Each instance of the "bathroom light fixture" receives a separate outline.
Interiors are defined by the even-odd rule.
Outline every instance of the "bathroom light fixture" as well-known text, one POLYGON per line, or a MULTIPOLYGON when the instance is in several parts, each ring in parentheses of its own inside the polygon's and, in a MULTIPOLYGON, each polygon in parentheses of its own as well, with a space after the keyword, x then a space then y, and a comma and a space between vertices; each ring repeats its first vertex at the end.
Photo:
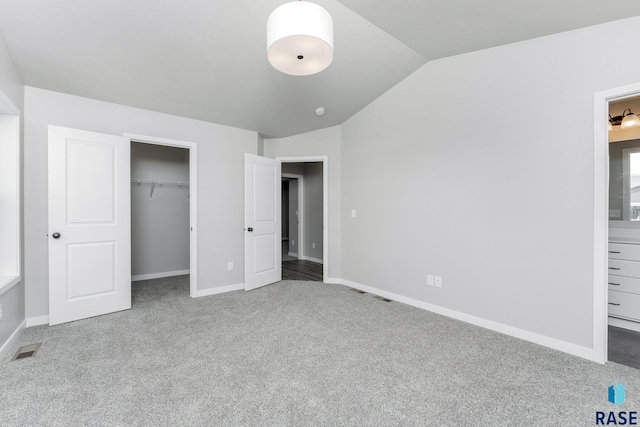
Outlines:
POLYGON ((613 117, 609 114, 609 130, 612 130, 612 126, 619 126, 624 129, 640 126, 640 118, 631 111, 632 110, 628 108, 623 111, 622 115, 617 116, 613 117))
POLYGON ((280 6, 274 10, 268 18, 267 27, 267 47, 268 59, 272 66, 278 70, 289 75, 302 76, 315 74, 325 69, 333 61, 333 22, 329 13, 319 5, 304 1, 293 1, 280 6))

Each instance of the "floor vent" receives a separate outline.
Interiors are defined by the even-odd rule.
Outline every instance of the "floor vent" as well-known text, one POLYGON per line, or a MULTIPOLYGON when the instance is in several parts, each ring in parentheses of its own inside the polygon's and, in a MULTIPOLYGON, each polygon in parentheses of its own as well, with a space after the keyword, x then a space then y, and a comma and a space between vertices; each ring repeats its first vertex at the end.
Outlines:
POLYGON ((30 358, 35 356, 40 347, 42 343, 38 343, 36 344, 32 344, 20 347, 15 354, 11 360, 13 361, 21 359, 30 358))
POLYGON ((365 294, 367 292, 358 289, 352 288, 350 288, 350 290, 361 294, 365 294))
POLYGON ((374 298, 376 298, 386 302, 393 302, 391 301, 393 300, 389 299, 379 296, 374 296, 374 298))

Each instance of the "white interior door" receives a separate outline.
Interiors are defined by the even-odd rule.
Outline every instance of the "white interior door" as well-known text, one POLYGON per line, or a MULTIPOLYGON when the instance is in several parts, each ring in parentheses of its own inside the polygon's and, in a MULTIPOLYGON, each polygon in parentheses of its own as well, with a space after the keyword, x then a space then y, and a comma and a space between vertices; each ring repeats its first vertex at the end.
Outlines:
POLYGON ((130 142, 126 138, 54 126, 49 126, 49 324, 53 325, 131 308, 130 201, 130 142))
POLYGON ((249 154, 245 154, 245 290, 251 290, 281 280, 281 195, 280 191, 281 179, 277 161, 272 159, 249 154))

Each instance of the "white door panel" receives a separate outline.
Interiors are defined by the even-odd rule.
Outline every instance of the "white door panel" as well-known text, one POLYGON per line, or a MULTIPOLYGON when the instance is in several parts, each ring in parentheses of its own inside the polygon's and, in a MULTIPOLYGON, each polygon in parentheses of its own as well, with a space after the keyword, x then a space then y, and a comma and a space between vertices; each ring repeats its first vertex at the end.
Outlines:
POLYGON ((130 251, 130 142, 126 138, 66 128, 49 126, 49 323, 53 325, 131 308, 130 251))
POLYGON ((280 173, 276 160, 249 154, 245 154, 245 290, 251 290, 281 280, 281 229, 280 216, 281 212, 280 197, 280 173))

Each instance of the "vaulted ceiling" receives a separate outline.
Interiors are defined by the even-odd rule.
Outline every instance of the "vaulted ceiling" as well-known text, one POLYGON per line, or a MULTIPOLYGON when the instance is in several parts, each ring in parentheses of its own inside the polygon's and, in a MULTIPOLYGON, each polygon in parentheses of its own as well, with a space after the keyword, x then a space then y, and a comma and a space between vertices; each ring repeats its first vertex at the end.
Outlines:
POLYGON ((26 85, 257 131, 268 137, 287 136, 342 123, 397 83, 430 60, 640 15, 640 3, 636 0, 407 0, 403 1, 361 0, 316 0, 333 16, 335 32, 335 54, 333 63, 324 71, 313 76, 296 77, 283 74, 271 67, 266 59, 266 22, 269 14, 287 0, 55 0, 0 0, 0 29, 26 85), (318 105, 326 108, 326 115, 318 118, 313 112, 318 105))

